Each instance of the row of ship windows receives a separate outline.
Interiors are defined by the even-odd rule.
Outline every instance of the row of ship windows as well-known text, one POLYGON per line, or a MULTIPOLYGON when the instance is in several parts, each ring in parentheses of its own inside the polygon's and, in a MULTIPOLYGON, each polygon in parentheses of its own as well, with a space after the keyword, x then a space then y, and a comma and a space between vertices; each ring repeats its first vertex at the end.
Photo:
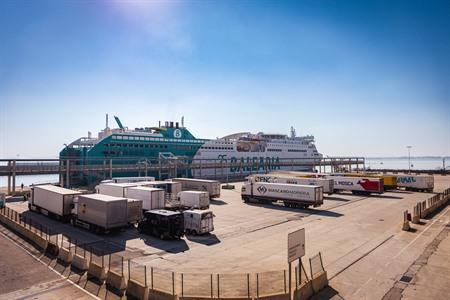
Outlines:
POLYGON ((204 149, 208 149, 223 150, 233 150, 233 147, 213 147, 207 146, 203 146, 199 148, 204 149))
MULTIPOLYGON (((291 149, 287 149, 288 152, 301 152, 306 153, 307 151, 307 150, 291 149)), ((278 149, 268 148, 267 151, 270 152, 280 152, 284 151, 282 149, 278 149)))
MULTIPOLYGON (((126 147, 133 148, 154 148, 167 149, 169 145, 153 144, 118 144, 112 143, 110 144, 105 144, 105 147, 119 147, 128 148, 126 147)), ((172 147, 177 148, 175 149, 193 150, 197 148, 195 146, 185 145, 173 145, 172 147)))
POLYGON ((113 135, 112 138, 112 139, 119 140, 126 140, 153 141, 173 142, 179 142, 198 143, 202 143, 205 141, 198 140, 182 139, 178 139, 158 138, 143 137, 135 136, 117 136, 113 135))

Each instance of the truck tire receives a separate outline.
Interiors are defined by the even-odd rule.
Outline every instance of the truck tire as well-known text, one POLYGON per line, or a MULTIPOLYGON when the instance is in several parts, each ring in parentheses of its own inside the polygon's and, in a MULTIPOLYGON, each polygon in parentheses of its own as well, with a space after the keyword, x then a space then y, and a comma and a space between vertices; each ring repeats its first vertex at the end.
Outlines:
POLYGON ((197 234, 196 230, 192 230, 192 235, 197 236, 197 234))

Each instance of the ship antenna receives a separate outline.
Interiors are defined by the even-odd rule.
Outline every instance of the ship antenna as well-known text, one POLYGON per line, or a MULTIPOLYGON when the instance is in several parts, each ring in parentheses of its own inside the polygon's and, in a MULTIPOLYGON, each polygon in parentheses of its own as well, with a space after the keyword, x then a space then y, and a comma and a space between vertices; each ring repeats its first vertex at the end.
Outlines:
POLYGON ((296 136, 296 132, 293 126, 291 126, 291 138, 295 138, 296 136))
POLYGON ((184 116, 182 116, 181 121, 181 127, 185 128, 184 127, 184 116))
POLYGON ((104 128, 108 128, 108 113, 106 113, 106 127, 104 128))

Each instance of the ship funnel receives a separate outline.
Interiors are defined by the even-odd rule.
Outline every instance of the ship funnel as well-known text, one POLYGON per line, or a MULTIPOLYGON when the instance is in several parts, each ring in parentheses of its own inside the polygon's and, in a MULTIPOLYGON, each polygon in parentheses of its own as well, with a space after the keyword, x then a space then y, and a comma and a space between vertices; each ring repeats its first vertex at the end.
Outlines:
POLYGON ((179 128, 179 123, 177 121, 175 124, 176 129, 177 128, 179 128))

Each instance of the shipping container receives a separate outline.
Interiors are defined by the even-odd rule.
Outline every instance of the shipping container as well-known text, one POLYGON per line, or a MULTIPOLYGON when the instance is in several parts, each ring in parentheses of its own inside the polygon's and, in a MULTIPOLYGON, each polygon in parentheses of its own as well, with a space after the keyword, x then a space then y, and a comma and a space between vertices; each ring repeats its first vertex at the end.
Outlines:
POLYGON ((255 200, 259 202, 268 203, 282 201, 286 207, 303 207, 305 208, 311 205, 315 207, 319 206, 323 204, 323 188, 319 186, 291 184, 277 183, 255 182, 245 182, 241 190, 241 196, 244 202, 255 200))
POLYGON ((187 234, 197 235, 198 234, 205 234, 214 231, 214 225, 213 221, 214 215, 212 211, 208 210, 187 210, 183 212, 184 216, 184 227, 187 234))
POLYGON ((177 194, 177 200, 181 203, 181 207, 190 208, 195 208, 202 209, 209 208, 210 202, 210 198, 208 192, 196 191, 182 191, 177 194))
POLYGON ((430 175, 412 175, 407 174, 403 175, 396 175, 397 181, 397 185, 398 187, 402 187, 408 190, 423 191, 429 192, 433 192, 434 186, 434 176, 430 175))
POLYGON ((115 177, 111 179, 111 182, 118 183, 129 183, 142 182, 155 181, 155 177, 147 176, 143 177, 115 177))
POLYGON ((128 224, 135 224, 142 220, 143 216, 143 201, 138 199, 132 199, 128 198, 127 201, 127 218, 128 224))
POLYGON ((165 205, 165 193, 163 189, 150 187, 144 187, 141 186, 137 187, 132 187, 127 190, 127 194, 129 198, 138 199, 143 201, 143 205, 142 208, 143 210, 164 209, 165 205))
POLYGON ((176 182, 180 182, 183 190, 188 190, 207 191, 209 194, 210 198, 215 198, 220 197, 220 190, 221 192, 220 183, 221 182, 214 180, 197 179, 191 178, 174 178, 170 180, 176 182))
POLYGON ((361 177, 357 177, 337 176, 329 175, 326 177, 334 180, 334 185, 335 191, 349 191, 355 194, 362 194, 367 195, 373 193, 379 193, 379 194, 383 193, 383 180, 380 178, 361 177))
POLYGON ((334 179, 317 178, 301 177, 297 177, 286 175, 256 174, 246 178, 250 181, 255 182, 281 183, 293 184, 308 185, 322 186, 324 193, 331 195, 334 191, 334 179))
POLYGON ((73 216, 71 221, 73 225, 80 226, 95 232, 107 232, 113 229, 124 227, 128 225, 128 212, 127 208, 128 206, 127 199, 122 197, 117 197, 100 194, 87 194, 78 196, 78 200, 76 203, 73 216))
POLYGON ((76 191, 52 185, 38 185, 31 187, 31 195, 28 201, 28 205, 29 209, 57 219, 57 220, 68 221, 70 218, 74 204, 74 198, 81 194, 81 192, 76 191))

